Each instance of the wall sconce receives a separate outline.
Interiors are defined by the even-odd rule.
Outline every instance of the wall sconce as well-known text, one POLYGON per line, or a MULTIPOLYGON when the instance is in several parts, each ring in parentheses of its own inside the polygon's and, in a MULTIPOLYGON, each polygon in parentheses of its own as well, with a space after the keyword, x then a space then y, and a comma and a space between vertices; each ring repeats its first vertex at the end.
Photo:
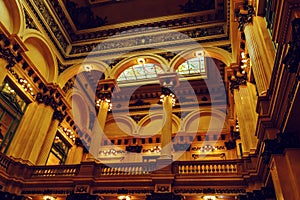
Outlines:
POLYGON ((107 98, 102 98, 104 99, 98 99, 96 102, 96 106, 99 107, 100 107, 101 102, 104 101, 109 104, 108 107, 108 111, 111 111, 112 109, 112 105, 111 100, 107 98))
POLYGON ((176 103, 175 95, 172 93, 168 94, 165 94, 167 95, 163 94, 161 95, 160 98, 160 102, 164 103, 162 102, 164 102, 164 97, 169 96, 171 96, 172 100, 171 99, 172 103, 173 108, 174 107, 176 103))
POLYGON ((70 129, 62 127, 61 128, 64 134, 68 137, 74 142, 75 140, 75 136, 74 132, 70 129))
POLYGON ((19 78, 18 82, 22 85, 21 86, 24 90, 25 91, 29 93, 30 95, 34 96, 33 89, 30 84, 29 82, 28 84, 28 81, 24 79, 20 78, 19 78))

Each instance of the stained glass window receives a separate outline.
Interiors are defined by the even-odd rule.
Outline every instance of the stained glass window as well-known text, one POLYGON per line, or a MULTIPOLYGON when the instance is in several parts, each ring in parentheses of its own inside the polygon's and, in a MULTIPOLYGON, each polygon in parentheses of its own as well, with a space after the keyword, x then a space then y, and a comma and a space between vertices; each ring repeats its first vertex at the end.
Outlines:
POLYGON ((158 66, 154 64, 148 63, 140 65, 135 65, 128 68, 122 72, 119 76, 117 80, 119 82, 130 81, 134 81, 148 79, 156 78, 157 76, 157 74, 163 73, 163 69, 158 66))
POLYGON ((198 57, 190 59, 186 61, 179 66, 177 70, 178 73, 184 75, 188 75, 205 74, 206 72, 205 64, 205 60, 204 56, 200 56, 202 57, 198 57))

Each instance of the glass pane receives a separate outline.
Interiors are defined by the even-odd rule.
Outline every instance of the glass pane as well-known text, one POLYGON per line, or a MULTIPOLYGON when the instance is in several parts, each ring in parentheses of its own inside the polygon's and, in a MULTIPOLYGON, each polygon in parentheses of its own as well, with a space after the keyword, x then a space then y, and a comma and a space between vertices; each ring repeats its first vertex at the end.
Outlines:
POLYGON ((180 74, 189 74, 189 71, 187 62, 185 62, 181 64, 177 70, 180 74))
POLYGON ((163 73, 163 71, 160 67, 150 63, 145 63, 147 64, 139 65, 135 65, 128 68, 122 72, 119 76, 117 80, 118 82, 129 81, 141 80, 150 79, 156 78, 158 73, 163 73))
POLYGON ((200 56, 202 57, 193 58, 189 60, 186 61, 179 66, 177 70, 178 73, 184 75, 194 75, 207 72, 206 71, 205 64, 205 60, 204 56, 200 56))
POLYGON ((134 66, 133 66, 136 77, 136 79, 145 79, 146 77, 145 71, 145 67, 141 65, 136 65, 134 66))
POLYGON ((136 80, 136 76, 135 75, 132 67, 129 68, 123 72, 127 79, 128 80, 136 80))

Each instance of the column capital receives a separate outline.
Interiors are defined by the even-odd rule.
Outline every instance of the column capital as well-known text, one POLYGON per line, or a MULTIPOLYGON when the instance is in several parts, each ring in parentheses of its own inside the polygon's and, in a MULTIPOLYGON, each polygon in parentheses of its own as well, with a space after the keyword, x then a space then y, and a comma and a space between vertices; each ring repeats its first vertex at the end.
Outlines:
POLYGON ((162 74, 158 74, 158 78, 160 82, 160 84, 162 87, 171 89, 177 87, 179 84, 178 74, 175 72, 169 72, 162 74))
POLYGON ((235 9, 235 17, 237 18, 238 22, 238 27, 239 31, 243 31, 246 25, 250 23, 252 23, 254 14, 254 7, 251 5, 245 5, 244 3, 244 5, 240 7, 235 9))
POLYGON ((228 79, 230 83, 230 90, 232 93, 234 89, 239 89, 239 86, 243 85, 247 85, 247 73, 243 74, 238 70, 233 70, 233 74, 232 75, 228 77, 228 79))
POLYGON ((101 80, 98 82, 98 86, 96 90, 96 95, 98 99, 103 100, 108 99, 110 100, 112 96, 113 92, 118 92, 119 90, 119 88, 117 84, 115 79, 104 79, 106 80, 101 80))
POLYGON ((53 115, 53 119, 56 120, 57 120, 61 123, 65 117, 66 115, 63 111, 57 110, 55 110, 53 115))
POLYGON ((106 92, 110 92, 110 93, 114 92, 118 92, 119 90, 119 88, 117 84, 116 79, 103 79, 105 80, 100 80, 98 83, 98 84, 97 88, 96 93, 106 92))

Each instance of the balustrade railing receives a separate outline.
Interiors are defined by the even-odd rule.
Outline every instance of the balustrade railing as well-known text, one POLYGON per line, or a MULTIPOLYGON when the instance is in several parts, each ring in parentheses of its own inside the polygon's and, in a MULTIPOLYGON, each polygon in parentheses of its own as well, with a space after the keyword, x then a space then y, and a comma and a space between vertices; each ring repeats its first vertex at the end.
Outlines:
POLYGON ((190 161, 178 162, 174 163, 174 171, 176 174, 183 175, 191 175, 195 174, 199 175, 214 174, 237 174, 238 172, 238 163, 234 161, 225 161, 221 160, 223 161, 190 161))
POLYGON ((70 166, 64 165, 66 166, 35 166, 32 175, 32 177, 43 177, 48 176, 46 177, 53 176, 75 176, 78 174, 79 170, 79 166, 70 166))
MULTIPOLYGON (((176 161, 172 163, 172 173, 183 176, 184 175, 198 175, 202 176, 211 175, 228 174, 232 175, 237 174, 241 174, 242 167, 242 161, 230 160, 220 160, 216 161, 176 161)), ((89 170, 92 175, 95 171, 98 177, 107 176, 124 176, 128 175, 132 176, 137 175, 148 175, 157 170, 156 162, 147 163, 141 162, 136 163, 112 163, 107 165, 94 163, 94 164, 89 166, 94 166, 89 170)), ((81 174, 81 168, 86 170, 85 164, 84 162, 80 165, 70 165, 48 166, 30 166, 26 165, 25 168, 27 167, 30 173, 29 177, 58 177, 56 176, 65 177, 75 177, 78 175, 82 177, 90 173, 85 171, 81 174)), ((14 164, 18 163, 0 152, 0 170, 4 171, 9 172, 8 167, 9 169, 10 164, 14 164)))
POLYGON ((144 175, 151 174, 151 172, 155 170, 155 167, 156 163, 118 163, 120 164, 115 164, 103 165, 101 168, 100 172, 100 176, 109 176, 128 175, 144 175))

